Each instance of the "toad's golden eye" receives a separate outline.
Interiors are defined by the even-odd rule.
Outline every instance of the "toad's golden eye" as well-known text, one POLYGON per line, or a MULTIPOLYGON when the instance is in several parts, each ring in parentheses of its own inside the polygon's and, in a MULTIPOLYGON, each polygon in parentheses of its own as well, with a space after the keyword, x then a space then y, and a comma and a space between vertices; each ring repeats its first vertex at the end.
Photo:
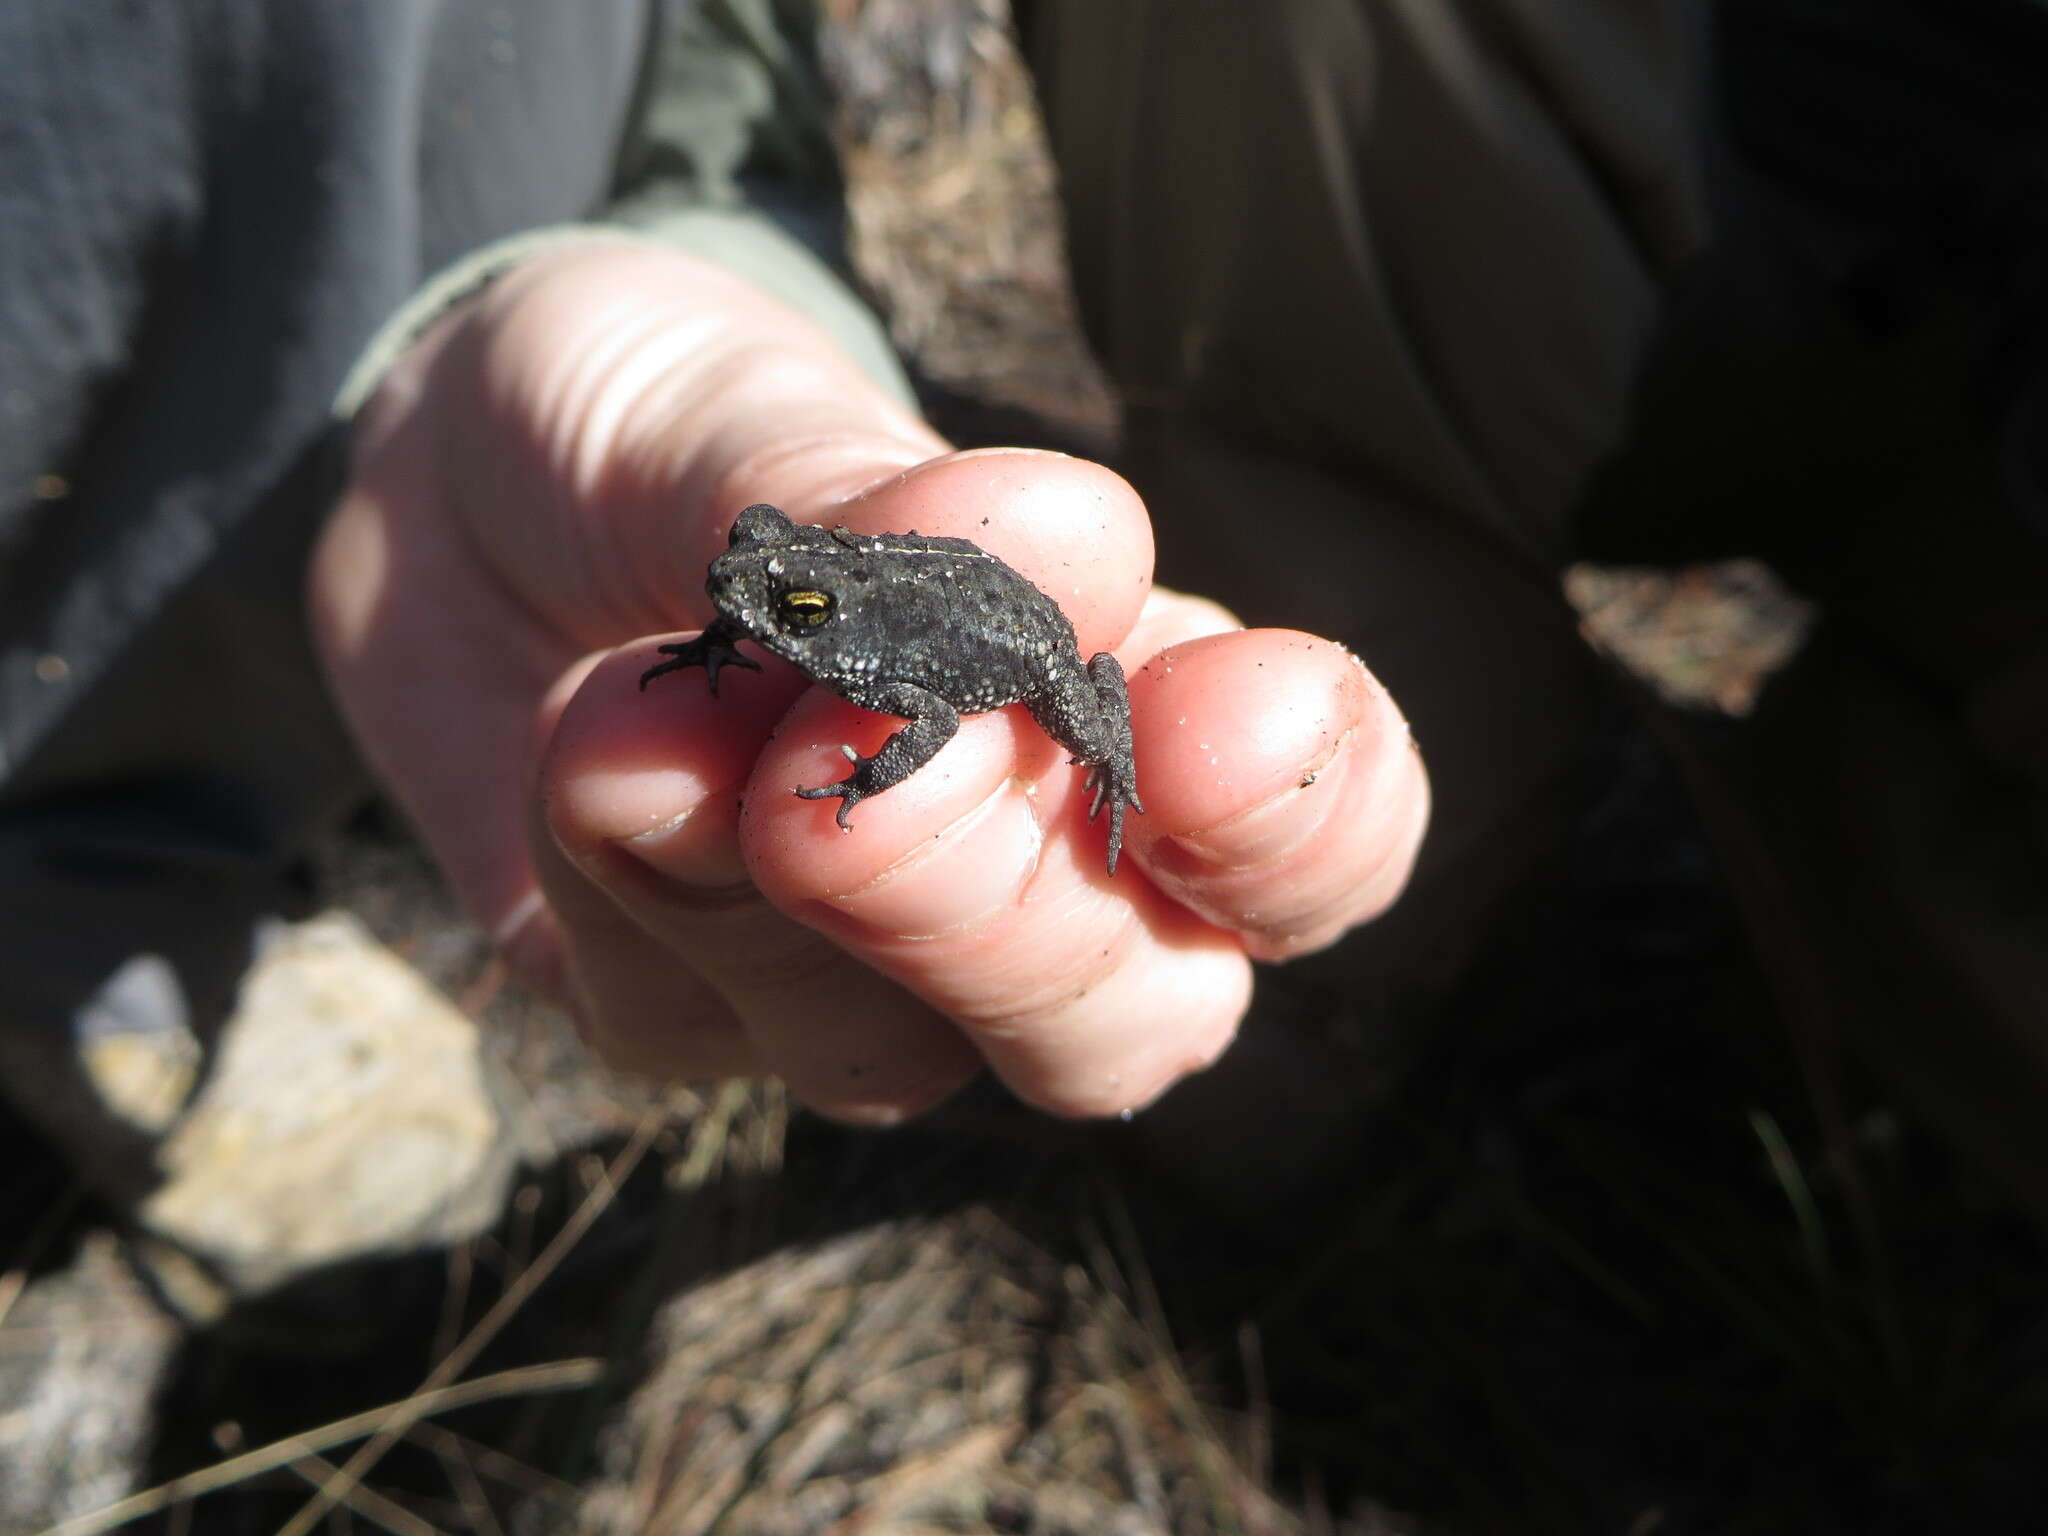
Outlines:
POLYGON ((779 614, 786 626, 798 630, 813 630, 824 624, 832 613, 833 599, 829 593, 812 590, 795 590, 783 594, 779 600, 779 614))

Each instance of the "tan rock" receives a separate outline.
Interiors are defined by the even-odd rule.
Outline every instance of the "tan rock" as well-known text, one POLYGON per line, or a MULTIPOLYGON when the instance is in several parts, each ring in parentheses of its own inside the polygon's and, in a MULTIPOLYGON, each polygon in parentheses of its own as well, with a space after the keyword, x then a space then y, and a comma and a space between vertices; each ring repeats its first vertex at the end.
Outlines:
POLYGON ((475 1025, 347 914, 331 913, 286 929, 249 973, 209 1077, 159 1153, 165 1181, 138 1213, 146 1229, 205 1258, 240 1292, 259 1290, 317 1265, 468 1237, 488 1224, 501 1208, 515 1159, 475 1025))

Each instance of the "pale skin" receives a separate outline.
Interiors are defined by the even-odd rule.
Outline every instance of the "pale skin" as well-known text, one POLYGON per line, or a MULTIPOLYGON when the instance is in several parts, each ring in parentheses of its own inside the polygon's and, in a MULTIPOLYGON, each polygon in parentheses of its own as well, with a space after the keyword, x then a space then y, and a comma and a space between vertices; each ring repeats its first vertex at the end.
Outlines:
POLYGON ((958 453, 871 383, 811 324, 727 271, 679 254, 596 239, 537 258, 446 319, 398 363, 360 420, 352 481, 320 543, 310 577, 316 637, 342 708, 369 758, 523 982, 569 1009, 591 1046, 618 1066, 666 1078, 776 1075, 813 1109, 854 1123, 889 1124, 933 1106, 986 1066, 1030 1104, 1070 1117, 1139 1108, 1222 1053, 1250 1000, 1253 960, 1278 961, 1330 944, 1398 897, 1428 820, 1428 779, 1396 705, 1335 643, 1287 630, 1245 630, 1213 602, 1151 587, 1151 519, 1131 487, 1101 465, 1011 449, 958 453), (764 667, 642 694, 637 681, 669 642, 709 620, 703 575, 739 509, 769 501, 803 521, 974 539, 1061 602, 1085 654, 1112 648, 1128 672, 1144 815, 1131 817, 1119 875, 1105 875, 1101 825, 1088 825, 1082 775, 1018 707, 969 718, 931 765, 859 807, 851 834, 791 789, 840 776, 842 743, 870 753, 901 721, 859 711, 751 647, 764 667))

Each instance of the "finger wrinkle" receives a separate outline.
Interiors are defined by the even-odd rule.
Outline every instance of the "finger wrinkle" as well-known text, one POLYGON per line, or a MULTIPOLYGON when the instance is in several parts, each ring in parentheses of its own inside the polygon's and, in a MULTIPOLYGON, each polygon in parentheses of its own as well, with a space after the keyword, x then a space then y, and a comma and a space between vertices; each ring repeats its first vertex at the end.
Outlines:
POLYGON ((1230 1041, 1247 1005, 1251 983, 1250 966, 1234 945, 1183 956, 1165 972, 1135 962, 1114 971, 1078 1005, 1033 1030, 1023 1030, 1005 1041, 990 1041, 990 1061, 1016 1092, 1049 1112, 1080 1116, 1108 1115, 1145 1106, 1178 1079, 1213 1062, 1230 1041))
MULTIPOLYGON (((650 835, 642 834, 628 839, 608 840, 602 847, 615 858, 623 857, 641 877, 633 882, 634 899, 649 899, 670 910, 691 913, 756 911, 764 914, 772 910, 751 881, 743 878, 702 884, 680 875, 636 845, 650 835)), ((617 884, 608 870, 587 868, 583 859, 575 860, 604 889, 617 884)))
POLYGON ((1165 839, 1149 853, 1147 866, 1161 885, 1194 911, 1240 935, 1248 951, 1259 959, 1283 958, 1325 945, 1354 923, 1383 911, 1406 881, 1426 820, 1426 791, 1412 825, 1389 821, 1389 811, 1403 805, 1403 789, 1420 770, 1418 758, 1401 750, 1369 750, 1385 742, 1369 736, 1331 764, 1301 793, 1321 796, 1310 811, 1284 793, 1281 800, 1284 830, 1269 839, 1261 857, 1230 865, 1206 850, 1184 848, 1177 839, 1165 839))
POLYGON ((1355 757, 1349 750, 1359 734, 1354 726, 1332 739, 1326 749, 1301 768, 1286 787, 1268 799, 1210 827, 1161 839, 1161 844, 1187 856, 1197 866, 1182 872, 1195 877, 1256 870, 1285 860, 1321 832, 1331 810, 1341 801, 1355 757), (1317 794, 1315 802, 1304 802, 1302 795, 1317 794))
POLYGON ((806 1011, 817 1001, 817 983, 834 978, 847 957, 821 936, 801 928, 784 930, 783 925, 766 923, 750 936, 760 941, 751 953, 738 954, 731 964, 704 966, 705 976, 735 1010, 747 1014, 746 1001, 788 996, 797 999, 806 1011), (772 943, 770 935, 783 930, 784 943, 772 943))
MULTIPOLYGON (((1169 975, 1180 957, 1140 907, 1091 887, 1074 889, 1064 907, 1042 906, 1034 912, 1027 933, 1013 946, 973 968, 964 968, 942 1005, 976 1034, 994 1039, 1096 1037, 1103 1026, 1096 1000, 1121 986, 1136 985, 1135 978, 1169 975)), ((1201 924, 1199 919, 1176 912, 1175 921, 1201 924)))
POLYGON ((604 846, 627 856, 658 876, 667 886, 727 899, 738 893, 753 892, 733 828, 737 815, 726 809, 737 803, 743 784, 734 782, 706 790, 685 808, 648 830, 605 839, 604 846), (706 824, 706 812, 725 815, 727 825, 706 824))
POLYGON ((1375 917, 1393 903, 1412 873, 1415 858, 1427 828, 1426 804, 1401 836, 1388 840, 1377 807, 1399 784, 1399 773, 1381 776, 1368 806, 1333 829, 1333 842, 1325 867, 1284 890, 1284 900, 1268 903, 1266 914, 1244 911, 1239 922, 1247 949, 1256 958, 1270 960, 1290 958, 1328 945, 1355 924, 1375 917), (1349 868, 1349 876, 1337 872, 1349 868))
POLYGON ((1384 909, 1405 882, 1414 851, 1411 843, 1387 847, 1373 866, 1350 882, 1316 893, 1297 909, 1262 917, 1257 913, 1244 913, 1241 934, 1248 954, 1261 961, 1281 961, 1325 948, 1354 926, 1384 909))
MULTIPOLYGON (((1139 952, 1146 936, 1135 914, 1126 909, 1127 918, 1105 937, 1099 933, 1085 949, 1068 951, 1077 958, 1068 968, 1048 973, 1043 965, 985 978, 991 992, 1015 987, 996 1008, 987 1000, 978 1008, 963 1000, 952 1012, 975 1037, 992 1041, 1013 1041, 1031 1036, 1048 1045, 1076 1029, 1075 1010, 1141 957, 1139 952)), ((1078 1032, 1091 1033, 1092 1029, 1084 1025, 1078 1032)))
POLYGON ((919 942, 964 935, 1017 908, 1040 863, 1046 835, 1030 785, 1010 776, 978 805, 908 851, 860 885, 825 899, 824 906, 880 939, 919 942))

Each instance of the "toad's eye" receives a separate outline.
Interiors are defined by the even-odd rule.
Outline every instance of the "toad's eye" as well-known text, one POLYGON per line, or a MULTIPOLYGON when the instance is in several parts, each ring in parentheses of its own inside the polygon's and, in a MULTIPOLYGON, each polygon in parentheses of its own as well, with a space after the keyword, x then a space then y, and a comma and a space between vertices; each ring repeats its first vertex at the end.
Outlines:
POLYGON ((778 604, 779 616, 786 627, 799 632, 818 629, 830 618, 834 604, 830 593, 812 590, 792 590, 781 595, 778 604))

